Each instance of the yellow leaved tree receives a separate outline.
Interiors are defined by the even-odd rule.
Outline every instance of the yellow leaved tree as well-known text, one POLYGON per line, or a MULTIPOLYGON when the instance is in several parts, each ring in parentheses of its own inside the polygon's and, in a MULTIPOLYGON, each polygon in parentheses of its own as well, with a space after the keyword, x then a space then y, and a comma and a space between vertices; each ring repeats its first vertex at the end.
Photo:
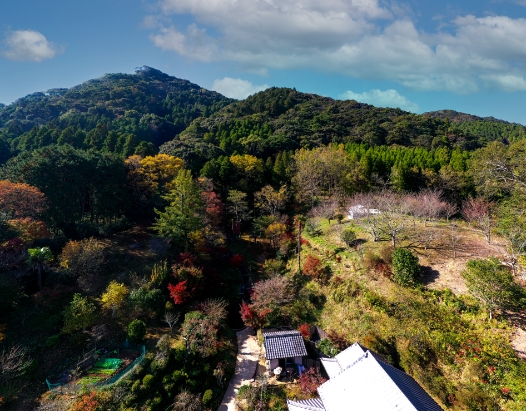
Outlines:
POLYGON ((101 297, 102 304, 104 308, 112 310, 112 318, 114 317, 115 313, 123 304, 125 300, 128 293, 127 287, 123 284, 115 281, 111 281, 106 290, 101 297))

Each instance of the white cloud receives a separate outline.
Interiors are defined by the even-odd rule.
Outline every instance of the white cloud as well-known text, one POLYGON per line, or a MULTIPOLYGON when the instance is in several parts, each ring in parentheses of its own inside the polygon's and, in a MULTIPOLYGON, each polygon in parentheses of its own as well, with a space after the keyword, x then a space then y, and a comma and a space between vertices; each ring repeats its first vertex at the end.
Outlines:
POLYGON ((353 100, 381 107, 392 107, 401 109, 412 112, 418 112, 419 109, 418 105, 410 101, 404 96, 400 95, 396 90, 390 89, 383 91, 378 89, 374 89, 367 92, 357 93, 351 91, 347 91, 339 96, 340 99, 353 100))
POLYGON ((482 79, 486 81, 490 84, 505 91, 520 91, 526 90, 526 80, 521 76, 517 76, 510 74, 506 75, 490 75, 482 76, 482 79))
POLYGON ((212 90, 220 93, 228 97, 238 99, 244 99, 249 96, 270 87, 266 84, 262 85, 254 85, 250 82, 242 79, 236 79, 228 77, 223 78, 215 80, 212 86, 212 90))
POLYGON ((450 23, 451 32, 427 33, 417 29, 410 18, 411 13, 392 2, 389 9, 384 5, 389 3, 377 0, 259 0, 160 0, 160 7, 166 19, 175 14, 191 15, 196 22, 185 29, 168 24, 163 25, 150 37, 156 46, 199 61, 237 61, 247 71, 265 73, 270 69, 313 69, 338 73, 362 79, 395 81, 406 87, 418 90, 444 90, 460 93, 472 93, 483 87, 512 91, 526 79, 526 19, 497 16, 478 17, 470 15, 459 16, 450 23), (499 75, 500 81, 489 80, 499 75))
POLYGON ((164 51, 174 51, 182 55, 199 61, 208 62, 213 61, 218 51, 217 47, 213 39, 206 35, 205 30, 199 29, 194 23, 188 27, 186 34, 181 33, 173 26, 167 27, 162 27, 159 34, 151 35, 150 38, 156 46, 161 48, 164 51))
POLYGON ((4 41, 6 48, 2 53, 4 57, 11 60, 28 61, 40 62, 46 59, 52 58, 63 50, 58 49, 50 42, 46 38, 42 33, 31 30, 17 30, 9 33, 4 41))

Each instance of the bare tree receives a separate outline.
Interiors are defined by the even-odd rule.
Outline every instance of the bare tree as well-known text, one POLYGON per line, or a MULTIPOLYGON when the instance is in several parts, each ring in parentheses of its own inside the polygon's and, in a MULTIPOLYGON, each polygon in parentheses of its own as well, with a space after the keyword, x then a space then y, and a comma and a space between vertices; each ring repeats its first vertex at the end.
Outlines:
POLYGON ((200 311, 208 318, 214 322, 214 324, 218 325, 225 320, 228 314, 227 308, 228 306, 228 302, 220 298, 214 299, 209 299, 202 303, 199 307, 200 311))
POLYGON ((25 373, 31 362, 26 349, 19 345, 15 345, 9 348, 4 348, 0 353, 0 393, 3 393, 4 400, 8 400, 15 395, 22 387, 19 378, 25 373))
POLYGON ((254 286, 252 299, 253 303, 253 308, 258 312, 262 312, 271 309, 278 309, 282 307, 286 304, 292 301, 294 297, 289 280, 285 277, 274 277, 264 281, 257 282, 254 286))
POLYGON ((3 349, 0 355, 0 381, 6 381, 21 376, 25 371, 29 365, 30 361, 27 351, 25 348, 19 345, 15 345, 8 349, 3 349))
POLYGON ((372 236, 375 243, 380 240, 380 223, 378 205, 378 199, 376 194, 372 192, 360 193, 356 194, 346 201, 348 205, 347 209, 356 209, 360 212, 355 216, 353 216, 354 221, 372 236))
POLYGON ((172 409, 175 411, 200 411, 203 409, 200 397, 196 394, 191 393, 184 388, 175 398, 172 409))
POLYGON ((452 224, 450 225, 449 238, 449 243, 453 252, 453 258, 456 258, 458 248, 462 240, 462 237, 459 232, 459 228, 457 224, 452 224))
POLYGON ((446 204, 441 198, 443 194, 441 190, 431 189, 426 189, 419 192, 411 203, 411 205, 414 210, 414 216, 421 218, 424 222, 424 226, 427 226, 427 221, 437 220, 441 215, 446 204))
POLYGON ((328 220, 330 226, 330 221, 335 218, 335 213, 339 206, 339 200, 337 195, 333 195, 333 196, 323 201, 317 206, 310 211, 310 216, 315 218, 320 217, 324 218, 328 220))
POLYGON ((199 354, 203 357, 207 357, 215 354, 218 347, 218 334, 219 330, 227 316, 227 302, 221 299, 210 299, 197 306, 199 312, 194 312, 195 315, 187 316, 181 328, 181 335, 186 342, 187 352, 193 351, 199 354))
POLYGON ((449 219, 458 212, 458 206, 454 203, 445 201, 442 210, 443 216, 445 216, 447 222, 449 222, 449 219))
POLYGON ((465 219, 468 222, 476 228, 482 231, 489 245, 491 242, 491 234, 494 224, 492 213, 493 203, 483 198, 470 198, 464 202, 462 206, 462 214, 465 219))
POLYGON ((163 322, 166 322, 170 328, 170 335, 172 335, 174 325, 175 326, 176 325, 180 318, 180 313, 178 312, 170 311, 166 311, 163 317, 163 322))
POLYGON ((526 254, 526 234, 521 226, 514 226, 502 231, 502 235, 509 241, 506 248, 506 254, 505 263, 510 266, 514 275, 517 275, 519 267, 519 261, 520 257, 526 254))
POLYGON ((378 215, 379 224, 378 229, 390 238, 394 249, 396 249, 397 243, 400 237, 411 222, 411 218, 408 218, 409 210, 406 196, 402 194, 387 190, 383 190, 377 193, 377 198, 378 208, 380 212, 378 215))

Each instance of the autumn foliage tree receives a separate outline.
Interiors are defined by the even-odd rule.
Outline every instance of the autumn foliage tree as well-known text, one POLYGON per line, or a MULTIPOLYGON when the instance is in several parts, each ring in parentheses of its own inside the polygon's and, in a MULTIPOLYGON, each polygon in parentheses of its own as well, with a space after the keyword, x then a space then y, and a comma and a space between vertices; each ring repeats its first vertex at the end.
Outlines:
POLYGON ((298 380, 298 384, 302 392, 307 395, 312 395, 316 394, 318 387, 327 381, 326 379, 322 377, 320 373, 313 368, 310 368, 300 376, 298 380))
POLYGON ((242 303, 240 312, 243 320, 246 325, 258 328, 265 326, 269 326, 278 325, 283 322, 287 315, 286 311, 287 305, 294 300, 294 292, 292 286, 286 277, 274 277, 267 280, 258 282, 254 285, 251 298, 252 304, 242 303))
POLYGON ((171 182, 175 179, 179 171, 184 165, 183 161, 179 158, 165 154, 158 154, 154 156, 148 156, 140 160, 140 173, 146 177, 146 181, 148 181, 154 189, 162 195, 166 193, 171 186, 171 182))
POLYGON ((206 286, 207 287, 205 275, 202 268, 196 266, 196 258, 190 253, 181 253, 178 259, 178 262, 172 266, 172 273, 177 282, 174 284, 169 284, 168 289, 171 297, 175 304, 179 305, 188 303, 192 300, 197 300, 202 296, 206 286))
POLYGON ((123 284, 115 281, 111 281, 106 290, 101 296, 101 300, 103 307, 112 310, 112 319, 114 316, 116 311, 122 306, 125 301, 128 291, 127 287, 123 284))
POLYGON ((187 352, 192 352, 198 354, 202 357, 209 357, 216 353, 220 343, 219 332, 227 316, 227 302, 221 299, 210 299, 198 305, 196 311, 192 311, 186 314, 184 322, 181 327, 181 334, 186 343, 187 352))
POLYGON ((70 276, 76 278, 81 288, 86 292, 91 293, 98 292, 102 282, 102 275, 106 268, 106 260, 107 248, 104 243, 94 238, 90 238, 79 241, 71 241, 67 243, 59 257, 60 266, 70 276))
POLYGON ((321 282, 325 282, 327 279, 327 269, 319 258, 311 255, 308 255, 304 263, 303 268, 303 272, 305 275, 321 282))
POLYGON ((0 217, 5 221, 12 219, 27 218, 38 219, 44 212, 47 208, 46 196, 37 188, 25 183, 13 183, 7 180, 2 180, 0 183, 0 217))

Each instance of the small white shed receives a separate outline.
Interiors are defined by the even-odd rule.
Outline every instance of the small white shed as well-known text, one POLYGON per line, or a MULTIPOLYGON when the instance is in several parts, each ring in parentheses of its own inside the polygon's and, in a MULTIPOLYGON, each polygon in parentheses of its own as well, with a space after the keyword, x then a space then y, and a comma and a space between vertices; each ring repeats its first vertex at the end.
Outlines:
POLYGON ((365 217, 371 215, 376 215, 382 213, 377 209, 371 208, 367 208, 362 205, 356 205, 351 207, 350 206, 349 211, 348 218, 352 220, 353 219, 357 219, 365 217))

